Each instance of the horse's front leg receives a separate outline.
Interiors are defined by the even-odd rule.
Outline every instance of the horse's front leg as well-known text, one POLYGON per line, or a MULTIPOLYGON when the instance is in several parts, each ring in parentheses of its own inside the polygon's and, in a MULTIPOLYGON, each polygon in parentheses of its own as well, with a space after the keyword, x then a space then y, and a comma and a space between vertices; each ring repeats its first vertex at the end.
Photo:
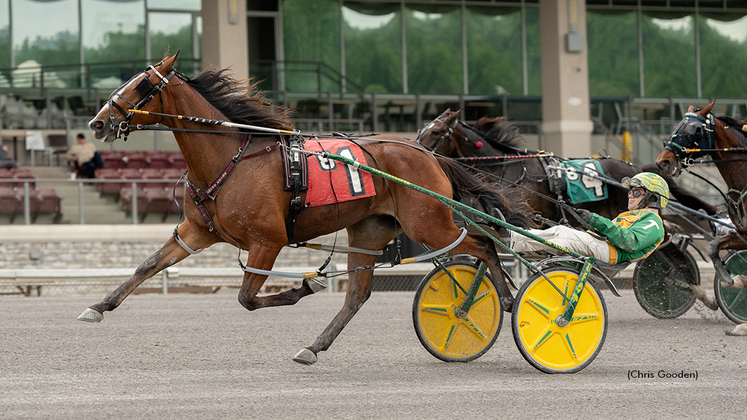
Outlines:
MULTIPOLYGON (((327 350, 333 342, 370 296, 373 273, 373 270, 352 272, 349 274, 348 287, 343 307, 311 346, 301 350, 293 357, 293 361, 306 365, 310 365, 316 362, 318 352, 327 350)), ((371 266, 376 263, 377 256, 349 253, 348 258, 348 269, 366 266, 371 266)))
POLYGON ((744 243, 737 232, 733 232, 717 238, 710 242, 708 251, 708 255, 712 262, 716 271, 716 275, 721 283, 725 287, 733 287, 735 282, 731 275, 726 269, 719 255, 720 251, 724 249, 739 250, 747 249, 747 244, 744 243))
MULTIPOLYGON (((316 283, 311 282, 307 279, 304 280, 301 286, 275 294, 264 296, 257 296, 268 276, 259 274, 248 272, 245 272, 241 290, 238 299, 242 306, 251 311, 265 307, 292 305, 296 303, 303 297, 312 294, 321 289, 316 287, 312 288, 316 283)), ((277 257, 282 247, 278 248, 262 248, 254 246, 249 249, 249 256, 247 262, 247 267, 265 270, 271 270, 277 257)))
MULTIPOLYGON (((132 276, 114 291, 106 296, 101 302, 91 306, 82 312, 77 319, 82 321, 95 322, 102 322, 104 312, 116 309, 127 296, 146 280, 152 277, 160 271, 179 262, 190 255, 172 236, 161 248, 142 263, 135 271, 132 276)), ((205 234, 192 228, 187 221, 180 226, 179 234, 182 240, 193 249, 207 248, 215 242, 212 238, 215 234, 205 234)))

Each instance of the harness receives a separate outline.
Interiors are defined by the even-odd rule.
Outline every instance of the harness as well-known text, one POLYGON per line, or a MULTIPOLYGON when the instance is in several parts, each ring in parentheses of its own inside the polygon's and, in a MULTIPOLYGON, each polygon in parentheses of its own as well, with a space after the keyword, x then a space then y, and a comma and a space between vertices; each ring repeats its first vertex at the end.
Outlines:
MULTIPOLYGON (((161 111, 164 112, 164 107, 162 94, 162 90, 169 82, 174 75, 183 80, 187 79, 187 76, 172 67, 168 74, 164 76, 157 71, 155 67, 164 63, 163 61, 155 65, 151 65, 141 73, 136 75, 114 92, 108 99, 110 122, 110 131, 117 130, 116 140, 123 136, 123 141, 127 141, 130 131, 130 122, 134 116, 135 112, 143 108, 158 94, 160 102, 161 111), (130 83, 143 72, 147 75, 136 85, 135 90, 141 99, 135 104, 120 94, 124 87, 130 83), (114 111, 115 107, 126 119, 118 124, 114 124, 114 111), (114 100, 119 98, 128 103, 131 107, 129 111, 126 111, 114 100), (157 85, 153 85, 150 81, 150 70, 161 80, 157 85)), ((162 117, 159 123, 163 121, 162 117)))
MULTIPOLYGON (((222 237, 216 228, 213 219, 205 207, 204 202, 207 200, 215 201, 218 193, 227 179, 240 161, 258 156, 271 151, 280 146, 279 142, 273 144, 257 152, 244 156, 246 148, 251 139, 251 135, 246 134, 238 152, 226 166, 219 176, 204 190, 200 189, 186 176, 186 189, 191 198, 197 206, 202 217, 208 227, 208 230, 215 233, 222 239, 222 237)), ((178 237, 175 228, 174 237, 178 237)))
POLYGON ((301 191, 307 191, 309 187, 307 161, 304 151, 304 140, 301 136, 293 135, 286 142, 285 137, 281 137, 284 147, 281 149, 283 158, 285 179, 285 191, 292 191, 292 197, 289 204, 289 212, 286 224, 286 231, 288 239, 288 244, 292 243, 295 233, 295 227, 298 215, 303 211, 304 206, 300 196, 301 191))

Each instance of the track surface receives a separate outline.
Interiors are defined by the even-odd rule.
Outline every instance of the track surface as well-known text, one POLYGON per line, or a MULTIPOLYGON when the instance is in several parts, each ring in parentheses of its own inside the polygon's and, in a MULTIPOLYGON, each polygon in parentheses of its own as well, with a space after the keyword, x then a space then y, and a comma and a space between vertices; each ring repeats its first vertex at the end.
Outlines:
POLYGON ((513 341, 508 315, 494 348, 472 363, 443 363, 430 356, 419 344, 411 322, 412 292, 382 292, 374 294, 329 350, 320 354, 318 364, 304 367, 291 361, 292 355, 315 339, 343 304, 343 294, 319 294, 305 298, 295 306, 247 311, 240 306, 234 294, 198 295, 133 295, 98 325, 74 320, 86 306, 97 302, 97 297, 53 298, 3 297, 0 302, 0 419, 42 418, 67 419, 91 418, 108 419, 150 418, 157 419, 259 418, 292 419, 364 418, 406 419, 503 418, 745 418, 744 389, 747 377, 747 337, 730 337, 723 333, 734 326, 723 315, 707 311, 698 304, 679 320, 655 320, 642 310, 629 290, 620 299, 603 290, 609 311, 610 325, 606 343, 596 361, 575 375, 547 375, 533 369, 520 355, 513 341), (697 379, 659 379, 658 373, 697 373, 697 379), (628 379, 631 371, 653 374, 653 378, 628 379))

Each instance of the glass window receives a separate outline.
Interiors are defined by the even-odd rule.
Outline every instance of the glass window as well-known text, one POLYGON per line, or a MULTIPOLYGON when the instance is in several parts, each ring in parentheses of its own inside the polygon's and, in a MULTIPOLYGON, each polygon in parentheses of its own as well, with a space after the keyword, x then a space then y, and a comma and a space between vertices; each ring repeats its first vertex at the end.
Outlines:
POLYGON ((695 57, 695 45, 692 15, 673 19, 659 19, 644 15, 642 19, 644 81, 643 79, 644 93, 645 97, 695 97, 697 93, 697 87, 695 57))
POLYGON ((286 87, 289 91, 304 92, 340 92, 340 68, 341 61, 340 50, 339 15, 340 11, 339 3, 335 2, 306 0, 288 0, 283 2, 283 17, 286 87))
POLYGON ((747 86, 744 82, 744 73, 734 69, 747 69, 747 16, 737 16, 726 14, 715 15, 721 20, 710 19, 700 16, 700 26, 699 30, 700 40, 702 97, 731 98, 747 98, 747 86), (726 21, 720 19, 731 19, 726 21))
MULTIPOLYGON (((94 0, 82 0, 82 22, 83 44, 85 51, 94 51, 109 50, 108 54, 114 54, 106 59, 102 57, 96 57, 97 61, 120 61, 125 57, 136 59, 144 59, 144 31, 145 5, 143 0, 139 0, 124 2, 118 2, 94 0)), ((87 53, 84 60, 89 63, 93 57, 89 58, 87 53)))
MULTIPOLYGON (((0 69, 6 69, 10 68, 11 64, 10 27, 9 10, 9 0, 0 0, 0 69)), ((0 87, 7 87, 9 82, 7 81, 8 73, 0 74, 0 87)))
POLYGON ((526 25, 527 59, 528 96, 542 96, 541 68, 540 26, 539 23, 539 9, 536 7, 527 7, 525 15, 526 25))
MULTIPOLYGON (((41 87, 42 77, 38 66, 66 66, 80 64, 80 56, 78 22, 78 0, 63 0, 52 2, 25 0, 12 0, 12 45, 16 69, 12 73, 13 85, 19 87, 41 87)), ((82 81, 79 69, 57 68, 44 71, 43 81, 44 87, 79 87, 82 81)))
MULTIPOLYGON (((147 4, 148 9, 169 10, 176 10, 201 11, 201 0, 149 0, 147 4)), ((225 1, 234 1, 232 0, 222 0, 225 1)))
POLYGON ((591 97, 618 97, 639 96, 639 63, 637 25, 637 16, 635 12, 608 14, 587 12, 587 36, 589 80, 589 92, 591 97))
POLYGON ((53 2, 28 0, 12 0, 12 16, 13 46, 16 67, 32 59, 42 65, 59 65, 80 64, 78 21, 78 0, 61 0, 53 2))
POLYGON ((349 4, 341 9, 344 21, 346 73, 348 79, 362 88, 365 93, 403 93, 402 72, 402 57, 400 19, 401 15, 399 5, 395 5, 395 12, 390 8, 382 10, 376 9, 362 13, 356 11, 358 4, 349 4))
POLYGON ((133 64, 104 64, 90 66, 91 72, 91 82, 94 87, 110 89, 114 89, 129 78, 130 74, 143 68, 145 57, 145 35, 144 31, 145 9, 145 2, 141 0, 125 2, 118 2, 94 0, 82 0, 82 25, 84 56, 84 62, 88 64, 103 63, 110 63, 133 60, 133 64))
POLYGON ((161 59, 166 51, 172 55, 179 51, 179 61, 185 60, 193 58, 192 15, 187 13, 161 13, 151 12, 149 15, 149 32, 151 51, 151 61, 156 61, 161 59))
POLYGON ((463 92, 463 78, 461 30, 461 12, 458 8, 452 11, 443 13, 434 13, 417 11, 410 9, 406 9, 406 37, 407 55, 408 93, 435 94, 459 94, 463 92))
POLYGON ((468 82, 470 94, 499 95, 523 95, 521 36, 521 14, 518 10, 507 14, 496 14, 506 9, 493 7, 469 7, 466 13, 467 48, 468 54, 468 82))

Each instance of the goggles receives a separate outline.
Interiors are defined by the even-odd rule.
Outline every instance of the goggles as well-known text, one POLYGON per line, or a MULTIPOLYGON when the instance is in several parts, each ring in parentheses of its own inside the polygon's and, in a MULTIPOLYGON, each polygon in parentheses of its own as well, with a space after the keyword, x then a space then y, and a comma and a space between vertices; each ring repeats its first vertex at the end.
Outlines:
POLYGON ((644 195, 645 193, 645 191, 635 190, 631 189, 627 192, 629 196, 633 196, 634 198, 638 198, 644 195))

